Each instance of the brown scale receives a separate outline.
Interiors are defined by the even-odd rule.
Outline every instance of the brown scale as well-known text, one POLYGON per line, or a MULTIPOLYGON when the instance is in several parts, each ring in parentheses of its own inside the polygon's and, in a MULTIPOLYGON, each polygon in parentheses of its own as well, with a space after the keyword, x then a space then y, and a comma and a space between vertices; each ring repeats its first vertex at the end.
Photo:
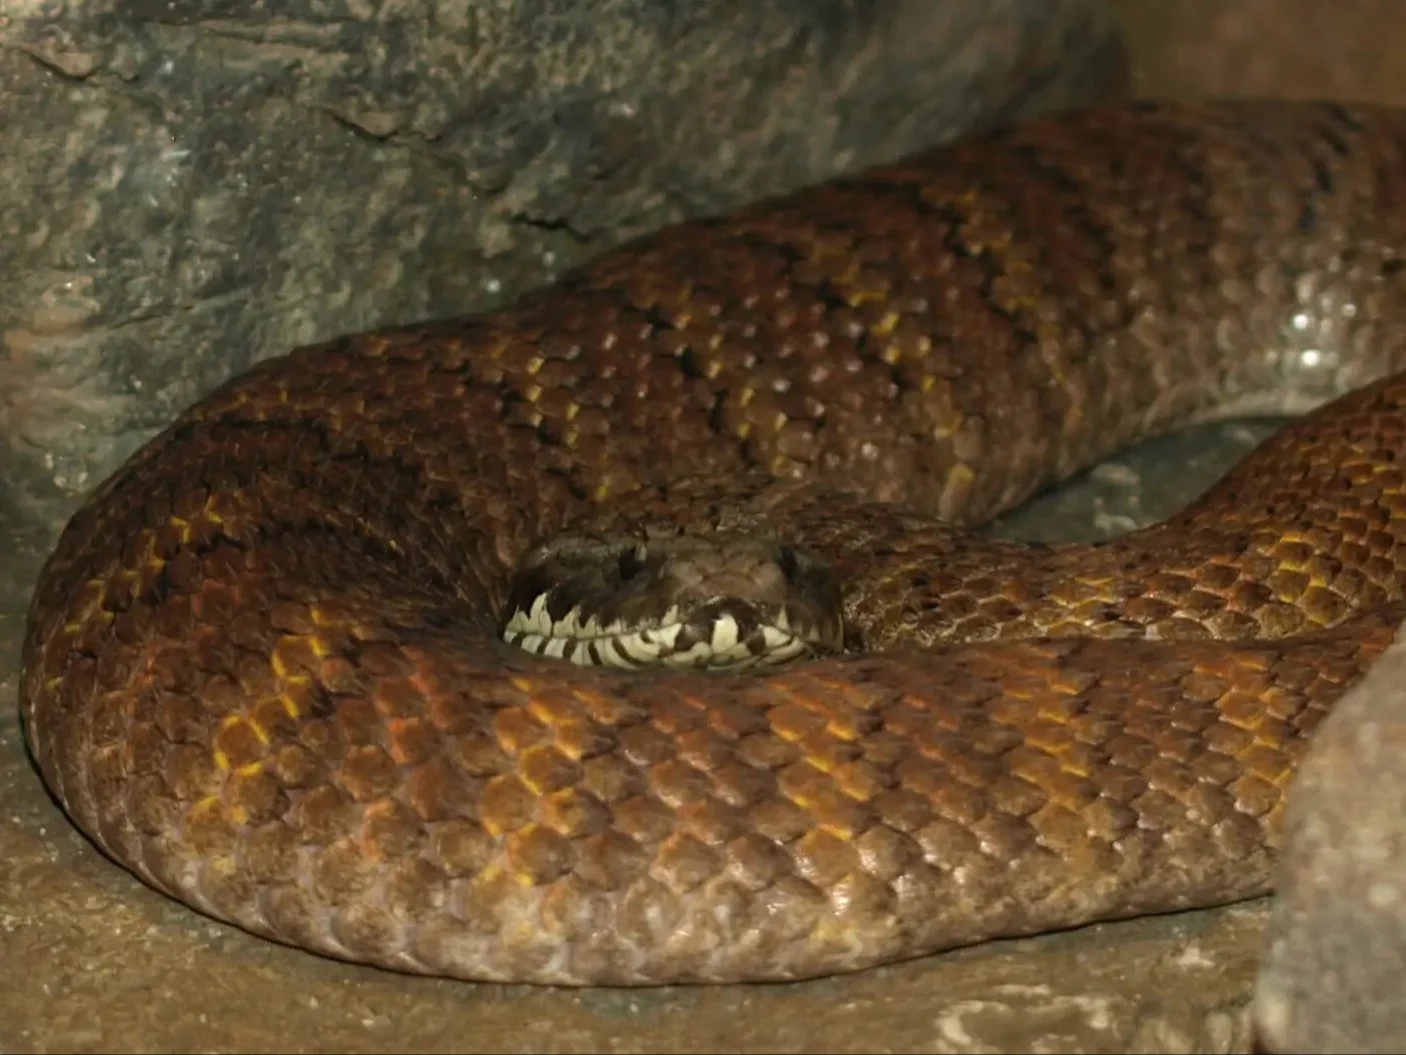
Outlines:
POLYGON ((1392 639, 1404 614, 1406 497, 1402 471, 1406 344, 1406 114, 1330 104, 1135 105, 1042 120, 626 245, 501 312, 348 337, 266 362, 204 399, 136 455, 75 514, 37 585, 26 642, 23 719, 45 780, 79 827, 150 884, 210 915, 309 950, 397 969, 487 980, 618 984, 796 978, 852 969, 987 939, 1251 896, 1268 888, 1285 788, 1321 718, 1392 639), (737 677, 586 670, 505 647, 494 635, 512 564, 527 546, 581 517, 624 527, 644 519, 776 531, 830 559, 845 581, 850 654, 737 677), (1201 502, 1164 524, 1102 546, 1024 547, 964 530, 1133 440, 1195 419, 1306 408, 1357 390, 1273 439, 1201 502))

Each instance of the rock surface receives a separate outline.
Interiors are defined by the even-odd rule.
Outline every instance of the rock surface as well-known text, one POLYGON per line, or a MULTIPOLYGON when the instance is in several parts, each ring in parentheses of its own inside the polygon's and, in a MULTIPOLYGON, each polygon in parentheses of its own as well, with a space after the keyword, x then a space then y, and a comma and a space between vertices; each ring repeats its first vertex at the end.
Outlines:
POLYGON ((1401 977, 1406 964, 1406 783, 1401 778, 1401 760, 1406 751, 1406 638, 1404 634, 1357 687, 1347 694, 1320 727, 1290 790, 1285 821, 1285 851, 1255 995, 1254 1013, 1259 1032, 1271 1049, 1280 1052, 1386 1052, 1399 1050, 1406 1035, 1406 1004, 1401 999, 1401 977))

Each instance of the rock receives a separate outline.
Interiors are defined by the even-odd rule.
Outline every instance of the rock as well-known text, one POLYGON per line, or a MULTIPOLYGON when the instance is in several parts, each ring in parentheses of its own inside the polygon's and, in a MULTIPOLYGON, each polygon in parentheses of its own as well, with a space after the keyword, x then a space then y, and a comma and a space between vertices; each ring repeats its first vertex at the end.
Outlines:
POLYGON ((635 233, 905 153, 976 126, 1121 90, 1126 80, 1121 45, 1095 0, 868 0, 781 0, 769 3, 651 0, 291 0, 281 5, 113 0, 103 3, 9 0, 0 17, 0 124, 6 135, 0 174, 0 548, 14 553, 0 611, 20 612, 39 563, 77 501, 184 406, 257 359, 342 332, 486 308, 635 233))
POLYGON ((1402 977, 1406 969, 1406 783, 1401 778, 1402 757, 1406 756, 1406 628, 1358 686, 1348 693, 1319 727, 1287 797, 1281 860, 1267 942, 1255 990, 1254 1021, 1266 1047, 1275 1052, 1386 1052, 1406 1050, 1406 1003, 1401 998, 1402 977))

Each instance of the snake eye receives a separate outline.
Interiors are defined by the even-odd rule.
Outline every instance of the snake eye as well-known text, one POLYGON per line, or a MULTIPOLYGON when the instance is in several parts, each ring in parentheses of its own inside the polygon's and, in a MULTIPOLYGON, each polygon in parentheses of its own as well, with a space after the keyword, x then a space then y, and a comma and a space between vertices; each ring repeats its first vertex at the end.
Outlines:
POLYGON ((788 581, 793 581, 798 573, 798 558, 794 549, 788 545, 783 545, 778 548, 777 562, 780 569, 788 581))
POLYGON ((625 582, 629 582, 644 570, 647 551, 645 545, 641 544, 626 549, 621 552, 618 562, 618 573, 621 580, 625 582))

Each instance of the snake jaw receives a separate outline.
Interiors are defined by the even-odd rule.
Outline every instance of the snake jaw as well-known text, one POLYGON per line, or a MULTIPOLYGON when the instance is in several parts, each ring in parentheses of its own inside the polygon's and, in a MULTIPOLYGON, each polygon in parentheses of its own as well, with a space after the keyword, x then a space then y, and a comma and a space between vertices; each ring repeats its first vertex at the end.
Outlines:
POLYGON ((524 557, 516 577, 501 634, 503 641, 537 655, 565 659, 578 664, 627 668, 665 667, 719 671, 765 666, 842 651, 843 636, 839 590, 828 567, 788 546, 753 540, 677 538, 655 543, 584 540, 567 537, 524 557))
POLYGON ((730 597, 713 598, 688 618, 683 618, 677 606, 670 608, 655 625, 630 627, 618 621, 602 626, 594 616, 582 619, 579 606, 571 609, 563 619, 554 621, 547 615, 548 595, 539 595, 529 612, 516 611, 504 627, 503 640, 538 655, 567 659, 580 665, 599 665, 633 669, 655 666, 719 670, 771 665, 826 652, 823 641, 792 630, 784 609, 768 621, 757 606, 730 597))

